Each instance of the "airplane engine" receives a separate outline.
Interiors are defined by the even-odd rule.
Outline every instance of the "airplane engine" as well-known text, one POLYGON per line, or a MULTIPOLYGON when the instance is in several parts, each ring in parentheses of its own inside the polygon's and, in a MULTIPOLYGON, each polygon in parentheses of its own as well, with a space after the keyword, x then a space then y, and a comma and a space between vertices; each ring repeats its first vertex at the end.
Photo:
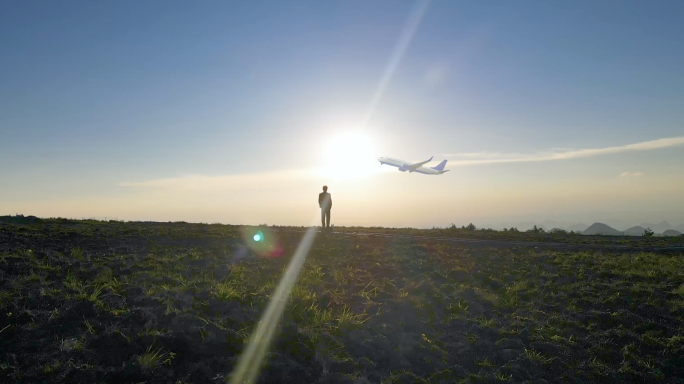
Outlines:
POLYGON ((408 166, 407 164, 403 164, 402 166, 397 169, 402 172, 407 172, 405 171, 409 170, 408 166))

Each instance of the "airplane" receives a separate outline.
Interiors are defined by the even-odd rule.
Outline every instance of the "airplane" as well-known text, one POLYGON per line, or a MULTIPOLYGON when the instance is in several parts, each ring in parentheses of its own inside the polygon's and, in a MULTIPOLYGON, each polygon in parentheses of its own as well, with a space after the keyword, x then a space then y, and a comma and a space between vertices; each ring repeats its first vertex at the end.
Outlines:
POLYGON ((433 157, 425 161, 412 164, 408 162, 402 160, 386 157, 380 157, 377 159, 381 164, 386 164, 392 166, 397 167, 399 171, 404 172, 408 171, 410 173, 414 172, 431 175, 440 175, 444 173, 450 170, 444 170, 447 160, 442 161, 441 163, 434 167, 427 168, 422 166, 423 165, 429 163, 433 157))

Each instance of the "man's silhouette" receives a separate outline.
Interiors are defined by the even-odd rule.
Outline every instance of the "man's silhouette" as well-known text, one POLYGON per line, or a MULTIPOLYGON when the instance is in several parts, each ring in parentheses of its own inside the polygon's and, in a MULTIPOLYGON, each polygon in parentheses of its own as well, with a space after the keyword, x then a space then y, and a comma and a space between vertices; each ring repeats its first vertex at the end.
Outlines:
POLYGON ((319 206, 321 209, 321 219, 323 227, 330 227, 330 216, 331 212, 332 204, 331 194, 327 192, 328 186, 323 186, 323 192, 319 194, 319 200, 318 198, 319 206))

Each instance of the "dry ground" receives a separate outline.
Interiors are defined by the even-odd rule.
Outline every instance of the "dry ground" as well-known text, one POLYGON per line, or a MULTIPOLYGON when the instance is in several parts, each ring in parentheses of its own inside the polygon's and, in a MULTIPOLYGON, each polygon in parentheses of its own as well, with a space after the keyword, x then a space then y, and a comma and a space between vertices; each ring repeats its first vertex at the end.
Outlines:
MULTIPOLYGON (((675 248, 659 253, 636 252, 632 249, 587 249, 525 246, 520 244, 451 242, 436 239, 348 235, 328 233, 318 235, 281 320, 280 330, 259 382, 309 383, 602 382, 684 382, 684 255, 675 248)), ((282 257, 268 258, 244 251, 238 226, 174 223, 111 223, 62 220, 0 225, 0 372, 3 382, 126 383, 216 383, 225 381, 266 305, 302 235, 292 229, 269 228, 283 245, 282 257)), ((574 237, 565 243, 578 244, 574 237)))

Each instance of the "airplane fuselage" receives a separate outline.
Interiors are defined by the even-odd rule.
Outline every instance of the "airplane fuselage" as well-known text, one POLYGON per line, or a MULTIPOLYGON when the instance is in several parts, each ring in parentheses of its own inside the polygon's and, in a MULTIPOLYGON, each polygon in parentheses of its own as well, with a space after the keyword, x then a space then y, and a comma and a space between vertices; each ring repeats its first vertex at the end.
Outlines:
POLYGON ((380 157, 377 159, 381 165, 384 164, 399 168, 398 170, 404 172, 414 172, 423 174, 434 175, 439 175, 448 171, 446 170, 438 170, 421 166, 414 170, 408 169, 412 162, 392 158, 388 157, 380 157))

